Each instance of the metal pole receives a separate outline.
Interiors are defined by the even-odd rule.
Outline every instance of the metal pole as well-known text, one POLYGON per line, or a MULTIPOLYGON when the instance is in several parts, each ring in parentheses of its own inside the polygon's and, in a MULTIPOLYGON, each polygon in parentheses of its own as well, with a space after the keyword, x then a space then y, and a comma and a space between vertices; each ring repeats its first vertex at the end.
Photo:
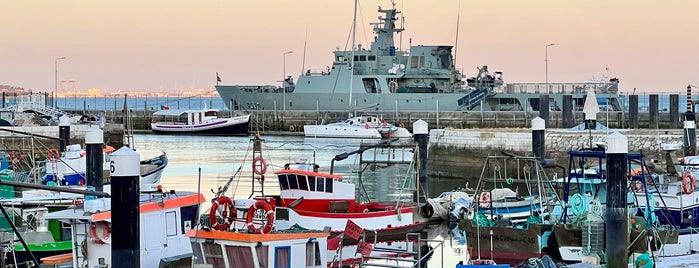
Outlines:
POLYGON ((546 44, 545 51, 545 66, 546 86, 546 92, 549 93, 550 91, 550 89, 548 79, 548 57, 547 55, 548 47, 555 45, 556 44, 552 43, 547 45, 546 44))
POLYGON ((60 57, 55 59, 55 86, 54 91, 55 89, 53 100, 53 107, 56 108, 57 108, 57 97, 58 97, 57 93, 57 89, 58 81, 57 83, 58 77, 57 79, 58 74, 58 70, 57 65, 58 60, 62 60, 66 58, 67 57, 60 57))

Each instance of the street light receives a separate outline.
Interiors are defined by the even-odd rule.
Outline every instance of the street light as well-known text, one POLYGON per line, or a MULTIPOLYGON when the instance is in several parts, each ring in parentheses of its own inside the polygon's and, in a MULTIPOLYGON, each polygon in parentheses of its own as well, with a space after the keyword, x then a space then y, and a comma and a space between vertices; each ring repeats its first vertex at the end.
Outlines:
POLYGON ((293 51, 288 51, 283 53, 283 78, 282 82, 283 96, 283 102, 284 102, 283 106, 283 110, 286 111, 286 87, 285 82, 286 76, 285 69, 286 65, 285 63, 286 55, 289 54, 293 53, 293 51))
POLYGON ((550 88, 548 80, 548 58, 547 54, 548 50, 548 47, 556 45, 553 43, 550 44, 546 45, 545 50, 545 65, 546 71, 545 69, 546 75, 546 79, 547 93, 550 92, 550 88))
POLYGON ((53 101, 53 107, 56 108, 57 108, 57 89, 58 81, 57 83, 58 77, 58 71, 57 62, 60 60, 66 59, 66 57, 55 58, 55 89, 53 101))

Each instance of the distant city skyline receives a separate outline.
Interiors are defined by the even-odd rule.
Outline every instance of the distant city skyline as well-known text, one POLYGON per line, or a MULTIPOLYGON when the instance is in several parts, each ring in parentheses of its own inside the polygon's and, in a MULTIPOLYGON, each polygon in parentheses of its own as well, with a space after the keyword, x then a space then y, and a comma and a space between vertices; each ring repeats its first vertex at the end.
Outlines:
MULTIPOLYGON (((214 88, 218 74, 222 84, 280 84, 284 73, 296 79, 303 70, 325 70, 332 62, 332 50, 349 48, 354 1, 301 0, 295 1, 126 1, 110 2, 81 0, 75 1, 36 0, 32 1, 4 1, 3 6, 3 22, 0 27, 0 83, 38 92, 53 92, 58 80, 75 79, 79 90, 144 91, 214 88)), ((456 0, 434 1, 401 1, 395 3, 405 17, 405 32, 395 40, 401 49, 408 49, 409 45, 455 45, 456 67, 464 71, 466 77, 476 76, 476 67, 488 64, 490 71, 503 71, 505 83, 528 82, 545 82, 545 54, 548 59, 548 82, 581 82, 606 76, 619 78, 621 92, 681 92, 690 84, 699 85, 699 40, 695 28, 699 23, 699 1, 683 0, 658 1, 602 0, 585 1, 505 0, 494 2, 456 0)), ((390 8, 392 3, 386 0, 372 1, 361 0, 357 18, 357 43, 366 49, 374 38, 369 23, 377 22, 377 7, 390 8)))

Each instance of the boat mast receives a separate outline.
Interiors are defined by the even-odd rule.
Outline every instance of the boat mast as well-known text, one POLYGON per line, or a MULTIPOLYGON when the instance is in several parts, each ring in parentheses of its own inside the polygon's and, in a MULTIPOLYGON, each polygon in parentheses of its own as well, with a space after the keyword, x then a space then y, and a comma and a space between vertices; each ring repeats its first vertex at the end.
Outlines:
POLYGON ((457 19, 456 32, 456 36, 454 48, 454 55, 453 64, 453 68, 456 68, 456 60, 457 56, 458 40, 459 33, 460 17, 460 7, 461 1, 459 1, 459 3, 457 13, 457 19))
POLYGON ((353 68, 354 66, 355 43, 356 37, 356 22, 357 12, 358 0, 355 0, 354 7, 353 21, 352 32, 352 39, 351 54, 349 70, 350 70, 349 93, 349 116, 352 117, 354 112, 352 101, 353 74, 354 72, 353 68))

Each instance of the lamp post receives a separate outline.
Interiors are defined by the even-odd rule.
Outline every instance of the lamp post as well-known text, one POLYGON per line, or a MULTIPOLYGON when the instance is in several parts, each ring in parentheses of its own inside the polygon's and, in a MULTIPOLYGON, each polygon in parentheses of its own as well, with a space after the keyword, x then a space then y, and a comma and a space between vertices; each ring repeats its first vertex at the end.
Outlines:
POLYGON ((286 75, 285 69, 286 65, 285 63, 286 55, 293 53, 293 51, 288 51, 283 53, 283 78, 282 82, 283 96, 283 103, 284 101, 283 107, 283 111, 286 111, 286 87, 285 83, 286 75))
POLYGON ((546 70, 545 71, 547 91, 545 92, 549 93, 550 89, 549 83, 548 80, 548 47, 556 45, 553 43, 546 45, 545 50, 545 66, 546 70))
POLYGON ((55 59, 55 89, 54 87, 55 93, 54 91, 53 106, 55 108, 57 108, 57 89, 58 81, 57 83, 58 77, 57 79, 58 73, 58 72, 57 62, 60 60, 66 59, 66 57, 60 57, 55 59))

